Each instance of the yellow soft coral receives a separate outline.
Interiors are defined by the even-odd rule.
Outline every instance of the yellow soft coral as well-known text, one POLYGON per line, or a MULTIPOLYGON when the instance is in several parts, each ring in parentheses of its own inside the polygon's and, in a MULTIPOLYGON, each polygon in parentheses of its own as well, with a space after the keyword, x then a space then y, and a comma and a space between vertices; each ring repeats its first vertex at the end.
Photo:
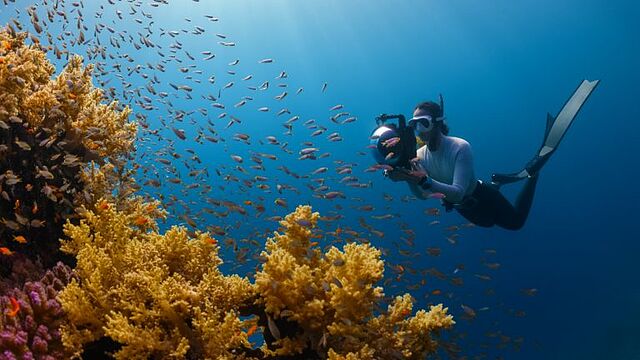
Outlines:
POLYGON ((214 358, 231 355, 232 349, 247 345, 246 333, 242 332, 244 322, 238 319, 237 307, 254 294, 248 279, 235 276, 223 276, 217 268, 222 262, 218 255, 218 248, 207 233, 198 233, 191 239, 184 228, 174 226, 164 234, 157 233, 153 212, 148 213, 149 207, 133 199, 135 204, 128 207, 128 212, 119 211, 115 205, 101 200, 94 210, 87 210, 80 225, 67 224, 64 229, 68 239, 63 241, 62 250, 76 255, 77 261, 76 272, 80 279, 80 283, 75 282, 60 293, 59 298, 71 322, 62 329, 64 343, 79 355, 85 343, 107 336, 122 344, 122 349, 116 353, 116 358, 122 359, 155 357, 184 358, 188 352, 199 358, 214 358), (147 226, 139 226, 131 222, 138 217, 152 215, 147 226))
POLYGON ((328 360, 371 360, 378 359, 374 356, 376 352, 365 344, 361 349, 356 352, 350 352, 344 355, 341 355, 337 353, 332 349, 329 350, 328 355, 328 360))
POLYGON ((332 246, 324 255, 311 241, 319 215, 308 206, 300 206, 280 223, 285 229, 269 240, 262 255, 266 260, 253 286, 244 278, 223 275, 217 267, 223 262, 219 257, 217 242, 205 233, 196 232, 192 238, 183 227, 171 227, 164 235, 157 232, 156 219, 163 216, 155 203, 146 203, 139 198, 129 197, 117 205, 102 198, 92 210, 85 210, 84 219, 78 225, 66 224, 65 231, 68 239, 62 241, 62 249, 76 256, 78 281, 73 282, 58 296, 71 322, 62 329, 64 345, 79 357, 84 344, 106 336, 124 345, 115 355, 119 359, 155 357, 225 359, 248 358, 243 351, 251 347, 244 329, 253 320, 242 320, 240 314, 249 307, 258 315, 263 308, 268 322, 265 330, 277 338, 261 347, 264 356, 282 356, 310 352, 336 359, 391 359, 400 357, 418 359, 435 350, 437 344, 429 335, 454 323, 441 304, 428 311, 420 310, 411 318, 412 300, 409 295, 396 298, 385 313, 375 316, 373 312, 383 294, 382 289, 373 285, 382 279, 384 266, 380 251, 367 244, 348 243, 342 250, 332 246), (276 321, 295 325, 299 332, 279 331, 276 321), (143 225, 136 223, 136 219, 149 216, 143 225), (257 308, 249 305, 254 300, 257 308))
POLYGON ((2 107, 0 114, 0 120, 5 120, 10 116, 30 111, 25 101, 34 93, 33 88, 43 86, 48 83, 55 70, 54 66, 48 60, 45 53, 39 47, 33 46, 26 47, 24 43, 27 33, 19 33, 14 36, 3 28, 0 32, 0 41, 3 45, 0 54, 1 59, 0 64, 0 103, 2 107))
POLYGON ((383 289, 374 285, 383 278, 384 263, 380 258, 381 252, 368 244, 349 243, 341 250, 332 246, 324 255, 311 241, 319 215, 312 212, 310 206, 300 206, 280 223, 285 230, 267 241, 266 250, 260 255, 266 260, 256 277, 255 286, 259 294, 257 303, 263 305, 268 316, 293 322, 302 331, 290 338, 284 336, 263 350, 270 355, 290 355, 302 352, 309 343, 315 352, 337 359, 391 359, 401 357, 418 359, 435 350, 436 344, 429 336, 434 331, 450 327, 454 323, 452 318, 440 304, 427 312, 420 310, 411 318, 412 300, 408 294, 396 298, 385 313, 375 317, 373 311, 383 296, 383 289))
POLYGON ((8 31, 0 31, 0 42, 11 45, 6 47, 0 63, 0 120, 7 122, 8 117, 15 116, 20 117, 33 128, 63 131, 67 148, 71 150, 83 147, 97 158, 127 155, 132 149, 136 131, 136 124, 127 120, 131 110, 126 107, 120 110, 117 102, 103 103, 103 90, 93 86, 92 77, 93 65, 82 67, 82 57, 78 56, 71 57, 68 64, 57 78, 50 80, 55 69, 39 46, 35 45, 28 46, 24 45, 25 33, 20 33, 13 36, 8 31))
MULTIPOLYGON (((90 207, 96 199, 94 189, 106 196, 116 190, 124 197, 131 195, 114 188, 120 185, 111 177, 99 187, 90 185, 90 177, 83 176, 89 164, 94 164, 93 172, 101 171, 98 165, 110 164, 117 167, 131 156, 136 135, 136 123, 128 120, 130 111, 127 107, 120 109, 117 102, 104 103, 103 92, 92 85, 92 65, 83 66, 81 56, 72 57, 60 74, 54 76, 55 68, 48 60, 44 51, 38 44, 25 45, 26 33, 17 33, 9 27, 0 30, 0 132, 3 136, 0 146, 0 188, 5 201, 0 202, 0 211, 3 215, 0 230, 0 246, 4 246, 17 234, 29 239, 39 239, 37 251, 49 257, 56 255, 57 240, 62 234, 62 227, 66 219, 76 219, 76 211, 83 205, 90 207)), ((119 173, 120 179, 128 174, 119 173)))

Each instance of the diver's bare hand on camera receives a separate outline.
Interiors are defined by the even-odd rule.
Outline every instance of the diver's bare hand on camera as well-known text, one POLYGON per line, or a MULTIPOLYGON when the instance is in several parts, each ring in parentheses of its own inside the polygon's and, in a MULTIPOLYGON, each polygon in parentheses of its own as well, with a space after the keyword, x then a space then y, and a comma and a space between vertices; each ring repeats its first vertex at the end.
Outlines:
POLYGON ((426 171, 419 162, 412 161, 411 164, 412 169, 408 170, 400 167, 385 171, 385 176, 388 176, 392 181, 396 182, 401 181, 405 181, 410 183, 417 184, 425 177, 428 175, 426 171))
POLYGON ((428 174, 425 168, 423 167, 421 162, 417 158, 411 160, 411 169, 408 173, 409 177, 408 181, 416 184, 420 182, 424 177, 428 176, 428 174))

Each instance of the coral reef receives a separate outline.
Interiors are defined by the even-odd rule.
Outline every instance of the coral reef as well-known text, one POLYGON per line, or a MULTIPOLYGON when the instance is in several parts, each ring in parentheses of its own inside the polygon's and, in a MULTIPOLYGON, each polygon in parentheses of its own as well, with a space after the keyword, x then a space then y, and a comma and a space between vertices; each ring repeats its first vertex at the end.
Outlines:
POLYGON ((39 280, 44 274, 45 270, 40 262, 32 260, 24 254, 20 253, 15 253, 9 257, 0 257, 0 267, 7 267, 11 264, 11 273, 0 278, 0 294, 5 294, 10 290, 17 288, 21 288, 26 282, 39 280))
POLYGON ((62 307, 55 297, 73 277, 71 268, 59 262, 55 267, 47 271, 45 275, 38 281, 26 283, 23 288, 19 290, 15 289, 0 297, 0 308, 3 312, 0 316, 0 360, 27 359, 51 360, 64 358, 68 355, 63 347, 59 327, 60 323, 64 321, 62 313, 62 307))
POLYGON ((120 169, 132 150, 136 131, 135 124, 127 121, 130 110, 120 109, 116 102, 102 104, 103 91, 92 86, 91 79, 92 65, 83 68, 81 57, 73 57, 63 71, 53 80, 54 68, 39 45, 25 45, 26 33, 15 33, 11 27, 0 30, 0 251, 0 307, 4 313, 0 317, 0 359, 44 359, 65 358, 58 327, 65 319, 56 296, 70 278, 69 268, 60 263, 45 273, 45 269, 60 260, 72 265, 75 259, 62 256, 58 249, 65 222, 72 219, 75 223, 81 205, 92 207, 96 199, 94 193, 129 194, 127 181, 114 181, 118 174, 114 169, 120 169))
POLYGON ((0 359, 51 359, 83 357, 90 346, 103 351, 109 344, 116 359, 261 359, 268 358, 395 359, 419 359, 434 351, 437 344, 432 335, 455 323, 442 304, 413 313, 411 296, 398 296, 386 309, 382 309, 383 288, 375 285, 382 279, 384 266, 380 251, 368 244, 351 243, 322 252, 319 237, 314 231, 320 217, 307 206, 300 206, 280 222, 282 229, 269 239, 260 259, 263 263, 252 284, 247 278, 222 274, 218 243, 210 234, 174 226, 162 234, 157 223, 167 215, 159 202, 135 195, 138 188, 132 176, 137 167, 126 163, 133 151, 136 126, 127 120, 130 111, 114 102, 103 104, 103 91, 92 86, 91 77, 92 65, 83 66, 81 57, 71 57, 63 72, 53 79, 54 70, 39 45, 24 45, 26 34, 17 34, 10 28, 0 31, 0 262, 0 359), (248 340, 260 329, 265 343, 258 349, 248 340), (68 260, 46 271, 60 259, 68 260))
POLYGON ((164 234, 157 233, 156 219, 163 216, 155 203, 138 202, 127 211, 118 210, 112 203, 100 200, 94 210, 87 210, 79 225, 66 224, 62 250, 77 256, 77 281, 73 281, 58 295, 69 321, 62 325, 63 343, 78 357, 86 344, 107 337, 123 345, 114 355, 117 359, 132 358, 249 358, 249 353, 254 354, 248 339, 249 328, 254 324, 263 326, 266 343, 260 350, 259 358, 289 356, 311 352, 317 357, 349 358, 358 357, 420 359, 437 348, 430 334, 453 325, 452 318, 441 305, 411 315, 412 303, 410 295, 398 296, 384 313, 374 317, 374 311, 383 294, 382 289, 373 285, 382 278, 383 266, 379 251, 367 244, 346 244, 342 252, 334 246, 324 254, 310 241, 319 216, 308 206, 300 206, 281 222, 285 232, 268 240, 262 270, 256 274, 255 284, 235 275, 225 276, 217 268, 222 262, 218 255, 219 245, 209 234, 197 232, 192 239, 182 227, 173 227, 164 234), (242 316, 254 314, 260 319, 256 322, 255 317, 242 320, 242 316))
POLYGON ((59 298, 70 321, 62 327, 64 344, 78 355, 82 352, 83 345, 106 336, 124 345, 114 356, 119 359, 174 358, 218 358, 232 356, 231 349, 247 345, 247 335, 242 331, 246 324, 238 318, 237 307, 254 294, 248 279, 235 276, 225 276, 217 269, 220 262, 216 241, 205 233, 197 233, 195 238, 190 238, 185 229, 175 226, 162 235, 156 232, 156 219, 163 214, 157 210, 157 203, 137 203, 128 208, 129 212, 121 211, 109 202, 99 200, 96 210, 88 210, 79 225, 67 224, 64 230, 69 239, 63 241, 62 250, 77 256, 76 272, 81 281, 73 281, 60 293, 59 298))
MULTIPOLYGON (((0 212, 0 247, 41 257, 45 266, 52 266, 57 260, 58 239, 62 234, 62 226, 65 220, 76 216, 75 209, 82 204, 90 205, 94 198, 85 186, 84 170, 90 161, 118 163, 132 151, 136 132, 136 124, 127 120, 130 111, 127 107, 119 111, 117 102, 103 104, 103 91, 93 87, 91 80, 92 64, 83 68, 81 56, 73 57, 61 73, 53 80, 54 68, 39 45, 24 45, 26 34, 13 32, 8 28, 0 31, 0 212)), ((11 273, 11 265, 3 266, 5 276, 11 273)))
POLYGON ((374 313, 383 295, 383 289, 373 285, 383 278, 384 263, 380 258, 380 251, 367 244, 346 243, 342 251, 332 246, 324 255, 312 238, 319 216, 308 206, 300 206, 280 222, 285 232, 267 240, 266 249, 261 255, 267 260, 256 276, 255 286, 259 295, 258 303, 263 304, 269 321, 268 328, 275 341, 262 349, 265 353, 273 355, 293 355, 310 347, 317 353, 331 358, 386 359, 400 358, 421 359, 435 350, 436 344, 431 337, 431 333, 454 325, 453 319, 441 305, 431 307, 429 311, 420 310, 412 317, 412 300, 408 294, 396 298, 386 311, 375 317, 374 313), (296 324, 295 330, 286 335, 277 327, 279 318, 296 324))

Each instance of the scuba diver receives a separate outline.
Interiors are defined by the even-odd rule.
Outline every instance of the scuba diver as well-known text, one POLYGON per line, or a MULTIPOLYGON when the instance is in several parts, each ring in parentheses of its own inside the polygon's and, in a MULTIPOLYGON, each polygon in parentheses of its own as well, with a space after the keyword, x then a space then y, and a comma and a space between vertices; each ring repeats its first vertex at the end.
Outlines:
POLYGON ((462 138, 449 136, 449 127, 445 121, 443 100, 440 95, 440 104, 430 101, 420 103, 415 107, 412 119, 406 124, 403 115, 382 115, 377 118, 379 127, 375 130, 371 138, 374 157, 386 168, 385 175, 395 182, 404 181, 408 183, 412 193, 421 199, 431 198, 430 194, 439 193, 444 195, 442 202, 448 212, 455 209, 470 222, 478 226, 489 227, 496 225, 509 230, 519 230, 525 223, 531 207, 540 170, 554 152, 580 109, 600 80, 590 81, 584 80, 569 99, 555 118, 548 114, 544 140, 537 154, 519 172, 510 174, 493 174, 491 183, 485 183, 475 177, 473 165, 473 156, 470 144, 462 138), (526 180, 513 206, 499 190, 501 185, 515 182, 526 180), (398 126, 386 124, 387 119, 399 119, 398 126), (425 144, 416 151, 416 137, 425 144))

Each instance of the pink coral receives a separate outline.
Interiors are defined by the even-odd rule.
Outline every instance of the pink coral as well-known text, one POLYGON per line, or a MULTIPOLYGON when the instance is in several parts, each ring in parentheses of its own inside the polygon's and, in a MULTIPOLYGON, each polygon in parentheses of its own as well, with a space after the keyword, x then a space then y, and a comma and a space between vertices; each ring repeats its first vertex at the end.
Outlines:
POLYGON ((61 305, 56 299, 57 293, 64 288, 73 276, 71 268, 59 262, 53 269, 49 270, 39 281, 27 282, 22 289, 12 289, 5 295, 0 297, 0 309, 4 310, 0 317, 0 360, 19 359, 26 359, 49 360, 65 358, 65 354, 62 345, 59 327, 64 318, 61 305), (20 309, 14 317, 9 315, 7 309, 12 309, 11 298, 16 299, 20 309))

